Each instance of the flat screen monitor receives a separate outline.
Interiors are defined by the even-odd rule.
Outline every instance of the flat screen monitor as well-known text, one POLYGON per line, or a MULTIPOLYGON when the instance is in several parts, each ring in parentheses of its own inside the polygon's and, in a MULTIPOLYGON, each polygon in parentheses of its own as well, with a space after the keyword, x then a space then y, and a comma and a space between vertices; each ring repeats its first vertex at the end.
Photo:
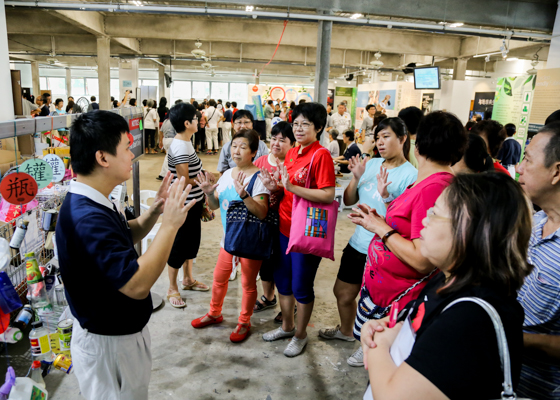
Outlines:
POLYGON ((439 71, 439 67, 430 67, 414 68, 414 79, 415 89, 419 90, 424 89, 441 89, 440 76, 439 71))

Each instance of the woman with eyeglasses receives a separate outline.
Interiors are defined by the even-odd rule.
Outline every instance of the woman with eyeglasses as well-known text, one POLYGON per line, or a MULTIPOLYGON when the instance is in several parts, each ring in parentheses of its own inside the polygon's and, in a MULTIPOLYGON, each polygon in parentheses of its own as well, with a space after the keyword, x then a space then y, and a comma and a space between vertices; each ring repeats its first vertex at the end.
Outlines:
MULTIPOLYGON (((291 224, 293 197, 295 195, 310 201, 328 204, 334 202, 335 190, 335 179, 334 168, 330 152, 320 144, 319 140, 327 122, 327 113, 325 107, 318 103, 306 103, 296 106, 293 112, 293 132, 298 145, 287 152, 284 163, 280 166, 281 178, 284 194, 279 206, 280 224, 280 264, 274 272, 274 280, 278 289, 283 320, 282 326, 263 335, 264 341, 272 341, 284 338, 292 338, 283 354, 290 357, 300 355, 308 341, 306 329, 313 311, 314 299, 314 280, 322 257, 294 252, 286 253, 289 241, 291 224), (298 304, 297 329, 294 319, 294 310, 295 300, 298 304), (308 175, 310 179, 310 188, 305 188, 308 175), (312 157, 313 163, 309 168, 312 157)), ((278 190, 274 180, 269 180, 264 184, 272 193, 278 190)))
POLYGON ((192 136, 198 129, 198 121, 195 107, 187 103, 179 103, 171 108, 168 117, 173 127, 177 133, 170 144, 168 154, 168 167, 173 176, 173 180, 185 177, 187 184, 191 184, 192 188, 186 202, 196 199, 196 204, 192 207, 187 218, 177 234, 168 261, 169 288, 167 294, 167 298, 172 306, 176 308, 182 308, 187 307, 179 292, 177 278, 179 269, 183 266, 183 278, 180 285, 183 290, 202 291, 209 291, 209 286, 194 279, 192 270, 193 266, 193 261, 197 256, 201 239, 201 216, 205 199, 203 191, 194 180, 202 169, 202 163, 196 153, 191 141, 192 136))
MULTIPOLYGON (((421 120, 417 132, 415 155, 418 162, 418 173, 417 180, 395 199, 387 189, 389 185, 387 171, 381 171, 377 179, 378 192, 388 206, 385 219, 367 204, 359 204, 349 216, 353 223, 361 226, 374 234, 368 249, 367 261, 354 328, 354 337, 360 340, 360 331, 366 320, 382 318, 388 313, 391 305, 396 301, 401 306, 416 298, 428 281, 437 271, 431 261, 421 253, 422 245, 420 238, 420 232, 426 213, 443 191, 451 182, 454 176, 451 166, 462 158, 467 142, 467 134, 460 120, 452 114, 446 112, 438 111, 427 115, 421 120)), ((360 348, 353 356, 356 364, 363 363, 363 353, 360 348)))
POLYGON ((410 303, 405 307, 397 324, 391 329, 388 324, 389 318, 365 323, 362 329, 362 345, 365 352, 365 365, 369 372, 371 391, 374 399, 396 398, 403 399, 502 399, 504 378, 496 333, 491 319, 481 306, 472 302, 462 302, 449 306, 451 302, 464 297, 473 297, 488 302, 497 312, 505 331, 514 391, 519 381, 523 349, 523 309, 517 300, 517 293, 532 268, 526 261, 531 233, 531 209, 520 185, 505 174, 492 172, 484 174, 459 174, 428 211, 420 235, 422 257, 441 270, 410 303), (401 349, 403 362, 397 365, 389 353, 392 346, 401 349), (407 331, 412 344, 406 348, 401 340, 407 331), (403 335, 395 340, 401 330, 403 335))

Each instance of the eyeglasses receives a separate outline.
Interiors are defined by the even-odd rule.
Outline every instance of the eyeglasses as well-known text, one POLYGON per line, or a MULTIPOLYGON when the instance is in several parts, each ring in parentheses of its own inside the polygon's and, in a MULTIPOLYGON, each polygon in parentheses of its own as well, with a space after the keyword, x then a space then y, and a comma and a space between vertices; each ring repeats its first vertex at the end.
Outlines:
POLYGON ((430 219, 437 219, 451 221, 451 218, 440 216, 435 214, 434 209, 434 207, 427 209, 427 216, 426 216, 428 225, 430 223, 430 219))
POLYGON ((252 124, 251 121, 237 121, 233 124, 236 126, 248 126, 252 124))
POLYGON ((297 129, 302 128, 303 130, 307 130, 311 127, 312 123, 305 122, 300 124, 298 123, 293 123, 293 128, 297 130, 297 129))

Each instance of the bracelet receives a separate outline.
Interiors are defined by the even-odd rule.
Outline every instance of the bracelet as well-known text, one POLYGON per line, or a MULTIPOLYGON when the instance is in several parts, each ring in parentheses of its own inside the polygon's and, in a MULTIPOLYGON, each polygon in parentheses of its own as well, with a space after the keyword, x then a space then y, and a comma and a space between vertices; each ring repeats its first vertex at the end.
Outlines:
POLYGON ((397 232, 397 230, 393 229, 386 233, 382 238, 383 245, 384 244, 386 244, 386 242, 390 236, 397 232))
POLYGON ((247 193, 246 191, 246 195, 242 197, 241 196, 241 200, 244 200, 249 197, 248 191, 247 193))
POLYGON ((389 203, 396 199, 395 198, 393 195, 394 194, 388 194, 390 195, 386 198, 382 198, 383 203, 389 203))

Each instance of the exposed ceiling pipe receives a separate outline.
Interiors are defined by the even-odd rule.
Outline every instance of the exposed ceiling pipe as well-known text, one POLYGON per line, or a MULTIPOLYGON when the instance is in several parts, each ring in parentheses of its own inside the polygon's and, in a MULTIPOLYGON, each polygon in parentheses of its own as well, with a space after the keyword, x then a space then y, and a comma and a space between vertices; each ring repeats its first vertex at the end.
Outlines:
POLYGON ((379 20, 366 18, 354 19, 325 14, 307 14, 287 12, 251 11, 228 9, 168 6, 159 6, 144 4, 140 6, 118 3, 60 3, 20 1, 5 1, 5 6, 37 8, 42 9, 96 11, 123 12, 156 13, 190 14, 197 15, 213 15, 241 17, 247 17, 254 16, 266 18, 317 21, 329 21, 357 25, 367 25, 383 27, 395 27, 415 29, 423 29, 443 33, 487 35, 497 37, 505 37, 530 38, 542 40, 551 40, 551 34, 509 30, 498 30, 469 27, 452 27, 436 24, 423 24, 419 23, 389 20, 379 20))

